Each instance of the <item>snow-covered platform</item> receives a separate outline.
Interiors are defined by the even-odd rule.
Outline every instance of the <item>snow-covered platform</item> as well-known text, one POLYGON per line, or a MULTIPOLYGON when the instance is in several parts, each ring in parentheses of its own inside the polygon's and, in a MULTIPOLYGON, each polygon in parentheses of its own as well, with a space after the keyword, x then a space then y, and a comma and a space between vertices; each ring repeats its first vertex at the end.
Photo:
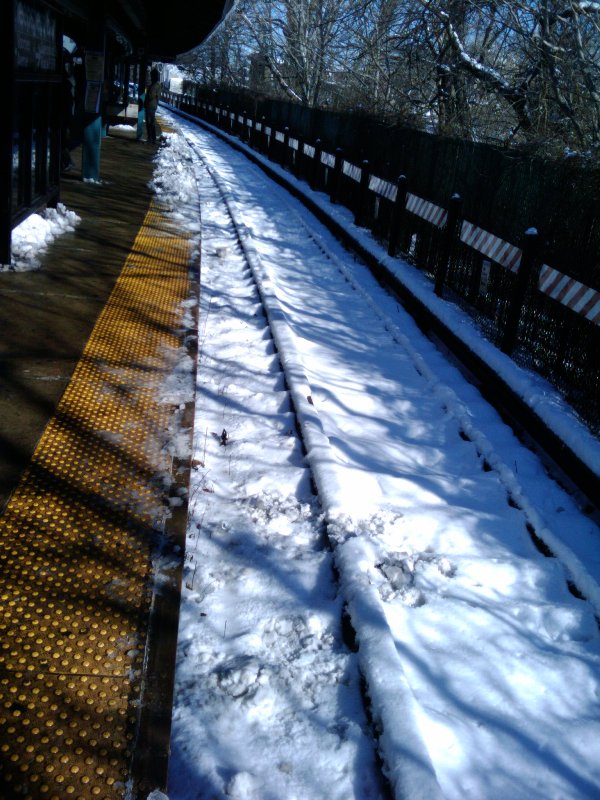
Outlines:
POLYGON ((29 462, 34 448, 71 376, 95 322, 107 299, 142 223, 151 199, 151 193, 147 186, 152 174, 152 147, 111 136, 102 143, 102 184, 82 183, 80 169, 81 151, 73 151, 74 167, 62 176, 61 202, 81 219, 74 226, 66 213, 60 220, 30 218, 31 230, 15 250, 16 270, 0 273, 0 508, 4 505, 21 472, 29 462), (53 229, 60 226, 73 228, 52 240, 53 229))
MULTIPOLYGON (((63 199, 82 221, 38 256, 39 270, 0 272, 3 333, 1 430, 3 494, 9 496, 0 515, 0 724, 1 758, 0 797, 101 797, 145 796, 164 779, 167 760, 170 711, 169 672, 162 658, 170 650, 171 675, 177 627, 170 600, 177 595, 177 558, 160 571, 174 582, 175 592, 159 591, 153 583, 156 560, 164 557, 165 532, 172 544, 184 531, 168 503, 174 459, 165 444, 175 411, 161 388, 180 342, 181 311, 192 282, 190 238, 168 219, 148 188, 154 150, 131 141, 108 139, 103 146, 104 182, 92 185, 75 180, 64 191, 63 199), (152 634, 162 624, 160 641, 152 634)), ((22 246, 20 267, 33 265, 22 246)))

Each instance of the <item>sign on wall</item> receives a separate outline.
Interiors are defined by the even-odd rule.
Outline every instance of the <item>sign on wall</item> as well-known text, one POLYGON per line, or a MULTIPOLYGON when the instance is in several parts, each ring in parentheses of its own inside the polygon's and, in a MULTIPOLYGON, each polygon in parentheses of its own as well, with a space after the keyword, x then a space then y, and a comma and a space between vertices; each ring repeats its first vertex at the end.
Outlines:
POLYGON ((15 66, 18 71, 36 73, 54 73, 58 71, 57 22, 56 15, 46 7, 21 0, 15 0, 15 66))
POLYGON ((99 114, 101 107, 104 71, 104 52, 87 51, 85 57, 86 86, 85 97, 85 109, 86 113, 99 114))

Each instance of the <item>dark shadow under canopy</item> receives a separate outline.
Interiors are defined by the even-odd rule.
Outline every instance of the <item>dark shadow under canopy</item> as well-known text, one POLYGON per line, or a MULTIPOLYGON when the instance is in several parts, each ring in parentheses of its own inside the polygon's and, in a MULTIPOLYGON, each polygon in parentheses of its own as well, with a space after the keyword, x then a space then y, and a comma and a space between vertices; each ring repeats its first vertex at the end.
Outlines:
MULTIPOLYGON (((124 49, 134 53, 144 52, 149 61, 176 62, 177 56, 200 45, 232 7, 234 0, 169 0, 169 4, 160 4, 153 0, 107 0, 104 6, 104 16, 107 26, 123 45, 124 49)), ((100 4, 95 0, 54 0, 50 4, 65 16, 65 33, 71 35, 80 31, 100 11, 100 4)))

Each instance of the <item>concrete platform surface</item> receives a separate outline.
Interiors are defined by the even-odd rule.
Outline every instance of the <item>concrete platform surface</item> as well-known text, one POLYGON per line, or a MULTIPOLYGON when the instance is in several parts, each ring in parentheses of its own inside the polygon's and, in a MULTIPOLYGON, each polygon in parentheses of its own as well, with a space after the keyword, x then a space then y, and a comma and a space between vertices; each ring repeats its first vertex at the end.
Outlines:
POLYGON ((181 485, 181 469, 163 448, 173 409, 160 402, 160 388, 169 367, 169 356, 180 344, 181 306, 190 292, 190 243, 148 191, 153 148, 118 138, 103 143, 103 185, 89 185, 73 179, 63 192, 63 201, 83 218, 80 227, 51 246, 38 273, 0 274, 1 354, 0 423, 3 508, 0 514, 0 797, 38 800, 142 798, 166 780, 166 773, 185 509, 178 509, 177 531, 170 516, 169 486, 181 485), (156 593, 155 576, 161 572, 162 589, 156 593))

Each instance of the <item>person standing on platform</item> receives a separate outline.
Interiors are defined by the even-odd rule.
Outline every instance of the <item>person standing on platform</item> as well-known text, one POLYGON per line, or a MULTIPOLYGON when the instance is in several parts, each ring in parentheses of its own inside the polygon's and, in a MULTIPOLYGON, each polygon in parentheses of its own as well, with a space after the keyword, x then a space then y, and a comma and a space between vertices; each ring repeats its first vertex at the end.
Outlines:
POLYGON ((160 76, 158 71, 155 67, 151 72, 151 84, 146 90, 145 99, 144 103, 146 116, 147 136, 148 142, 153 144, 156 143, 156 125, 155 118, 161 91, 161 85, 159 80, 160 76))
POLYGON ((61 88, 61 171, 66 172, 72 169, 74 165, 71 155, 70 148, 72 144, 72 131, 74 112, 74 79, 72 71, 71 57, 67 50, 63 50, 63 74, 61 88))

